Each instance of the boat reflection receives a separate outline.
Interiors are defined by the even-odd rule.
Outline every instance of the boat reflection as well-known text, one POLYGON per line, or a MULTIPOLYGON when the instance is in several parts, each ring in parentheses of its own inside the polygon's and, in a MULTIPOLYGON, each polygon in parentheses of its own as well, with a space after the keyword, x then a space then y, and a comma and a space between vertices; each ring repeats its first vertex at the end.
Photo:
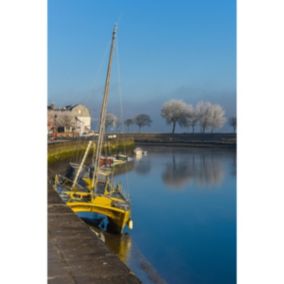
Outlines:
POLYGON ((212 152, 199 151, 201 152, 195 152, 189 153, 185 156, 175 152, 172 153, 171 161, 167 162, 165 166, 165 169, 162 174, 162 179, 167 186, 181 189, 185 187, 190 183, 194 183, 200 187, 205 187, 212 186, 220 184, 223 180, 225 175, 225 165, 224 161, 220 160, 220 153, 216 154, 212 151, 212 152))
POLYGON ((141 159, 137 161, 136 162, 135 171, 140 175, 148 175, 146 174, 150 173, 151 169, 151 159, 150 161, 149 157, 146 157, 141 159))
POLYGON ((116 176, 118 176, 126 174, 128 172, 129 172, 133 170, 135 166, 135 162, 133 161, 127 161, 126 163, 119 165, 113 169, 113 174, 116 176))
POLYGON ((116 235, 105 233, 104 234, 105 238, 105 242, 109 249, 119 257, 123 262, 127 264, 129 260, 129 257, 132 245, 132 241, 130 236, 128 234, 116 235))
POLYGON ((129 259, 132 245, 132 242, 131 237, 127 234, 112 234, 102 230, 98 227, 94 225, 93 224, 87 223, 92 232, 100 239, 104 242, 109 249, 120 258, 120 260, 124 262, 126 264, 128 264, 129 259))

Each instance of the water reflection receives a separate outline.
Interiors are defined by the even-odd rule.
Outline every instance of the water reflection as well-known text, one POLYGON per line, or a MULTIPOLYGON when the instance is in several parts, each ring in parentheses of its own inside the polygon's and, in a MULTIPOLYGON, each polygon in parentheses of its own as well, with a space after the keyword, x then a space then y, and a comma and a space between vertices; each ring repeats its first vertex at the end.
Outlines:
POLYGON ((144 158, 138 160, 136 163, 135 171, 139 174, 142 175, 148 175, 146 174, 150 173, 151 169, 151 162, 149 158, 148 157, 144 157, 144 158))
POLYGON ((129 260, 129 254, 132 246, 132 242, 131 238, 128 234, 116 235, 105 233, 105 242, 108 247, 125 263, 127 264, 129 260))
POLYGON ((165 168, 162 174, 162 178, 165 183, 170 187, 179 188, 184 188, 187 184, 194 183, 202 187, 212 186, 216 185, 221 184, 224 178, 225 174, 225 165, 224 161, 220 159, 220 154, 214 154, 214 152, 198 151, 200 152, 193 152, 186 155, 180 155, 179 153, 173 152, 171 154, 171 160, 165 164, 165 168))
POLYGON ((236 177, 237 169, 236 159, 236 155, 233 155, 232 162, 232 167, 231 174, 235 177, 236 177))
POLYGON ((133 161, 129 161, 124 164, 119 165, 113 168, 113 173, 115 176, 119 176, 127 173, 128 172, 129 172, 133 170, 135 166, 135 162, 133 161))
POLYGON ((109 249, 119 257, 121 261, 123 261, 126 265, 131 266, 131 270, 132 269, 143 283, 152 284, 166 284, 166 281, 160 277, 158 273, 152 265, 146 258, 138 248, 135 244, 133 244, 131 236, 126 233, 121 235, 115 234, 111 234, 107 232, 101 230, 95 226, 89 225, 91 230, 106 244, 109 249))
MULTIPOLYGON (((214 149, 148 148, 148 155, 141 158, 125 164, 114 171, 115 179, 122 182, 124 190, 128 188, 131 195, 134 229, 127 234, 121 235, 113 235, 98 230, 96 234, 112 251, 118 255, 139 278, 145 284, 179 283, 193 283, 197 284, 212 283, 224 284, 235 283, 236 273, 236 203, 235 196, 236 152, 224 149, 214 149), (201 188, 214 188, 214 191, 205 190, 196 192, 201 188), (191 187, 191 189, 173 193, 174 189, 179 190, 191 187), (171 212, 171 214, 164 214, 164 212, 171 212), (166 190, 169 186, 172 191, 166 190)), ((65 170, 66 166, 57 164, 58 169, 54 166, 49 169, 49 176, 61 168, 65 170)))

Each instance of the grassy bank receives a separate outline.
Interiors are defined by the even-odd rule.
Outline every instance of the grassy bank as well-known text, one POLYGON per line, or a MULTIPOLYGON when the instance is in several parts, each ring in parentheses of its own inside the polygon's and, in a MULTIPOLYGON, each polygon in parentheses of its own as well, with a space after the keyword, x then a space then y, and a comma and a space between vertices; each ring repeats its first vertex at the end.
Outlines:
MULTIPOLYGON (((88 140, 75 140, 73 141, 66 141, 58 143, 54 143, 48 144, 48 164, 53 163, 57 161, 70 158, 75 155, 83 155, 88 143, 88 140)), ((110 154, 121 152, 126 152, 133 151, 135 146, 134 139, 130 137, 124 138, 116 140, 112 140, 105 143, 103 147, 103 151, 107 151, 110 154)), ((94 147, 96 147, 95 144, 94 142, 94 147)))

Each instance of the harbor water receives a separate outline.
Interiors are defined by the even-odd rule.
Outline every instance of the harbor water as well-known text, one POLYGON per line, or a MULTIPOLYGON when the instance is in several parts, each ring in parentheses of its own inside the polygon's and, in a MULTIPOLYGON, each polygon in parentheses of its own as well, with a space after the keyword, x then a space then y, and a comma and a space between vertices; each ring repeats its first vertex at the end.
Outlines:
POLYGON ((212 283, 225 284, 236 283, 236 154, 235 150, 215 149, 147 148, 147 155, 133 162, 133 166, 130 171, 116 176, 116 180, 121 182, 130 196, 132 204, 132 214, 134 222, 134 229, 127 234, 122 236, 105 235, 106 243, 130 268, 145 283, 181 283, 206 284, 212 283))
MULTIPOLYGON (((132 207, 133 230, 127 231, 122 235, 116 235, 103 232, 94 227, 90 227, 122 261, 146 284, 159 284, 163 283, 184 284, 190 283, 195 284, 236 284, 236 151, 228 149, 224 149, 152 147, 143 149, 147 150, 147 155, 126 164, 117 170, 115 177, 116 182, 121 182, 126 193, 130 196, 132 207)), ((49 168, 49 176, 59 171, 64 172, 69 162, 63 161, 49 168)))

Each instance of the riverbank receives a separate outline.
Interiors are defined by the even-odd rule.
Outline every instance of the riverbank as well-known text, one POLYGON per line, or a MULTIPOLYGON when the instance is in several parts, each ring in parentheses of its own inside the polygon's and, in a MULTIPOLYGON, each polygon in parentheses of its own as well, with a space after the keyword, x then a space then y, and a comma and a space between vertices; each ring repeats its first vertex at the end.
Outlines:
MULTIPOLYGON (((221 148, 227 148, 236 149, 237 139, 237 135, 234 133, 180 133, 176 134, 160 133, 126 133, 120 134, 116 133, 117 139, 108 142, 104 148, 108 147, 108 152, 115 152, 119 151, 124 152, 132 152, 135 146, 160 146, 183 147, 199 147, 212 148, 216 147, 221 148)), ((71 157, 75 154, 80 155, 85 151, 89 139, 84 138, 80 138, 75 140, 58 141, 58 143, 48 143, 48 162, 53 162, 65 158, 71 157)))
POLYGON ((157 133, 130 133, 128 134, 122 134, 122 137, 134 140, 135 144, 143 146, 146 145, 152 146, 156 146, 193 147, 213 147, 236 148, 236 134, 232 133, 188 133, 177 134, 157 133))

